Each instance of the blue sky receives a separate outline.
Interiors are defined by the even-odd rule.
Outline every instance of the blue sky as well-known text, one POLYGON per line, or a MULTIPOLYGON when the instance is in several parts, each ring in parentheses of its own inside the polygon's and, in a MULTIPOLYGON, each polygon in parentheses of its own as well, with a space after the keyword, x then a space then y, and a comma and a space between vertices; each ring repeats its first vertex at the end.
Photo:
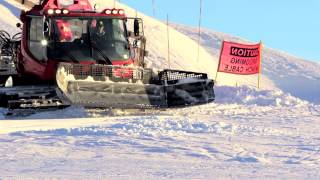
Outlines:
MULTIPOLYGON (((203 15, 202 26, 208 28, 242 37, 254 41, 258 41, 262 40, 266 46, 286 51, 291 54, 311 60, 320 62, 320 0, 308 0, 304 1, 300 0, 228 0, 203 0, 203 15)), ((171 21, 179 23, 197 26, 199 14, 199 0, 155 0, 156 8, 156 17, 165 21, 167 12, 171 21)), ((120 0, 123 2, 144 13, 152 16, 152 0, 120 0)))

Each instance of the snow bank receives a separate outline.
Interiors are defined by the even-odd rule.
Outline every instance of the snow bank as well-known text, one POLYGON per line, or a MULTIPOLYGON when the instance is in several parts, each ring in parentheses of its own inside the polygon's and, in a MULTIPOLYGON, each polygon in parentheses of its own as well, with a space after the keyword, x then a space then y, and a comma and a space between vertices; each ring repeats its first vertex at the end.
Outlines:
MULTIPOLYGON (((216 98, 215 102, 207 105, 191 107, 187 107, 182 109, 175 109, 164 111, 163 112, 176 116, 184 115, 186 110, 190 114, 198 114, 202 112, 210 112, 215 113, 217 108, 220 109, 241 106, 250 106, 259 107, 263 109, 269 109, 275 107, 279 108, 282 107, 288 107, 292 108, 307 107, 312 105, 308 102, 292 96, 283 92, 279 90, 258 90, 254 88, 246 86, 237 87, 221 86, 216 86, 215 88, 216 98)), ((60 110, 46 111, 31 111, 26 113, 22 111, 22 114, 17 113, 17 115, 22 115, 24 119, 58 119, 81 118, 90 118, 94 117, 97 118, 108 116, 118 116, 139 115, 162 114, 161 110, 148 110, 144 113, 143 111, 117 110, 108 109, 104 110, 94 109, 87 109, 80 107, 72 107, 60 110)), ((0 119, 13 118, 13 119, 20 118, 19 116, 15 117, 5 117, 6 111, 5 109, 0 109, 0 119)))
POLYGON ((236 104, 248 105, 267 106, 288 107, 292 107, 303 106, 308 104, 308 102, 292 96, 283 92, 279 90, 258 90, 255 88, 251 88, 247 86, 236 87, 224 86, 219 86, 215 88, 216 98, 216 102, 218 103, 229 104, 235 103, 236 104))
POLYGON ((131 136, 140 137, 148 137, 161 138, 160 134, 165 134, 169 135, 176 134, 182 135, 186 133, 204 133, 227 134, 233 134, 236 128, 230 124, 223 123, 217 122, 204 122, 199 119, 191 120, 191 119, 178 116, 174 117, 149 116, 151 117, 144 117, 142 122, 140 118, 134 118, 129 121, 131 122, 120 123, 114 124, 111 128, 115 129, 119 129, 121 132, 131 136))

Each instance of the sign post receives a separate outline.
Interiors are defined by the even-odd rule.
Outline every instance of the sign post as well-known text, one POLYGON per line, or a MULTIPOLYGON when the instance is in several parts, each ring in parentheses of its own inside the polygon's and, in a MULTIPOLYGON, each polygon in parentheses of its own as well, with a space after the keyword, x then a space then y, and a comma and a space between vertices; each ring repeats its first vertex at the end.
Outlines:
POLYGON ((260 40, 260 45, 259 49, 260 55, 260 63, 259 67, 258 82, 258 89, 260 89, 260 83, 262 71, 262 53, 263 45, 261 41, 260 40))
POLYGON ((200 0, 199 4, 200 3, 199 17, 198 32, 198 42, 197 57, 197 61, 199 61, 200 52, 201 36, 201 29, 202 13, 202 0, 200 0))
POLYGON ((152 0, 152 4, 153 14, 154 19, 155 17, 155 0, 152 0))
POLYGON ((221 60, 221 56, 223 51, 224 46, 224 42, 223 40, 220 51, 219 62, 217 68, 217 70, 215 80, 215 84, 217 81, 219 70, 221 60))
POLYGON ((170 69, 171 68, 170 55, 170 43, 169 28, 169 16, 167 13, 167 52, 168 50, 167 54, 168 52, 167 57, 169 68, 170 69))

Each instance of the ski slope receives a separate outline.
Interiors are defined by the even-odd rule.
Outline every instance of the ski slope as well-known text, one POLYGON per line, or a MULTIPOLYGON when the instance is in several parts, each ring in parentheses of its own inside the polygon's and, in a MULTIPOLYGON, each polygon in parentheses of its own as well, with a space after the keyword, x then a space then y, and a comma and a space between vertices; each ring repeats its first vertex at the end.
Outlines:
MULTIPOLYGON (((269 53, 266 58, 272 55, 273 62, 264 77, 264 88, 259 90, 253 87, 256 82, 256 76, 243 79, 233 76, 219 75, 218 84, 215 88, 216 101, 206 105, 166 110, 115 110, 87 109, 75 107, 54 111, 45 111, 17 116, 5 116, 6 110, 0 108, 0 179, 167 179, 319 179, 320 155, 320 103, 310 101, 289 91, 279 85, 288 86, 283 83, 301 72, 305 81, 313 78, 318 84, 317 65, 268 48, 269 53), (282 80, 280 72, 285 73, 282 80), (236 81, 238 87, 234 86, 236 81)), ((211 76, 215 76, 218 44, 222 38, 237 38, 219 33, 205 32, 199 63, 196 58, 197 45, 192 39, 194 30, 182 26, 170 28, 171 42, 171 66, 178 69, 195 70, 209 72, 211 76), (216 48, 208 45, 212 41, 216 48), (175 28, 184 33, 179 33, 175 28)), ((166 26, 161 22, 138 12, 138 16, 144 19, 150 54, 148 58, 148 66, 159 69, 167 67, 166 26)), ((16 21, 17 5, 9 0, 0 2, 0 9, 3 14, 0 18, 0 27, 13 32, 16 21)), ((308 92, 310 97, 320 97, 316 87, 310 80, 310 85, 304 83, 302 88, 314 87, 315 93, 308 92)), ((125 7, 130 15, 136 16, 134 10, 117 3, 117 7, 125 7)), ((114 4, 110 1, 96 0, 100 2, 114 4)), ((297 87, 296 92, 300 92, 297 87)))
MULTIPOLYGON (((315 62, 308 61, 301 58, 295 57, 284 52, 267 47, 265 47, 263 53, 262 79, 261 88, 279 90, 308 101, 315 103, 320 104, 320 64, 315 62)), ((172 24, 169 29, 170 43, 170 67, 176 69, 181 69, 204 72, 208 73, 211 78, 215 78, 222 39, 243 43, 253 43, 241 38, 210 30, 203 29, 201 40, 202 46, 199 53, 199 61, 197 58, 197 51, 198 47, 197 43, 198 29, 181 25, 172 24)), ((147 39, 147 48, 151 55, 146 59, 149 63, 149 67, 160 69, 169 67, 167 56, 167 41, 166 24, 151 17, 138 13, 137 16, 143 18, 145 26, 145 31, 147 39)), ((219 73, 217 84, 220 85, 237 86, 246 85, 253 87, 257 87, 257 75, 245 76, 239 76, 222 73, 219 73)), ((117 3, 117 7, 125 9, 127 14, 134 17, 136 16, 135 10, 122 4, 117 3)), ((100 7, 106 7, 114 1, 107 1, 96 0, 92 2, 100 3, 100 7)))
MULTIPOLYGON (((320 64, 315 62, 308 61, 291 55, 285 52, 273 49, 268 47, 264 47, 262 55, 263 55, 262 73, 265 79, 267 79, 272 82, 275 87, 294 96, 319 104, 320 102, 320 64)), ((239 37, 237 37, 207 29, 202 29, 201 43, 203 47, 215 57, 213 58, 218 58, 220 51, 222 40, 244 43, 254 43, 239 37)), ((172 27, 187 35, 197 41, 198 39, 198 29, 182 25, 172 24, 172 27)), ((247 82, 240 82, 236 79, 234 79, 235 75, 221 74, 221 78, 218 79, 218 83, 224 84, 224 78, 232 79, 239 84, 247 84, 247 82)), ((269 86, 270 83, 262 82, 262 84, 269 86)), ((242 77, 243 79, 247 80, 247 78, 242 77)))

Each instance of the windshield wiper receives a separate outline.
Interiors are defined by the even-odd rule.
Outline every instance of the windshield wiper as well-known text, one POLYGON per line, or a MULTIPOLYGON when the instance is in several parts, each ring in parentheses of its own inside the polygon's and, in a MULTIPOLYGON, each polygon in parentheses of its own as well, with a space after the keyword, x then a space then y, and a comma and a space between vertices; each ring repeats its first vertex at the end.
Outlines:
MULTIPOLYGON (((93 44, 90 39, 90 44, 85 41, 83 41, 84 44, 91 48, 95 49, 103 58, 103 60, 106 64, 111 65, 112 65, 112 61, 105 55, 101 49, 93 45, 93 44)), ((91 55, 92 57, 93 59, 93 55, 91 55)))
POLYGON ((106 64, 112 65, 112 62, 102 50, 94 45, 93 46, 93 42, 90 40, 91 47, 95 49, 95 51, 96 49, 98 53, 99 52, 102 57, 103 57, 106 64))
POLYGON ((63 47, 62 50, 64 53, 65 54, 70 58, 72 62, 79 63, 81 62, 75 58, 72 54, 69 53, 71 52, 66 51, 63 47))
MULTIPOLYGON (((69 51, 65 50, 65 48, 61 48, 61 44, 60 46, 55 40, 54 45, 55 46, 59 47, 59 50, 62 50, 64 54, 68 56, 68 58, 70 58, 72 62, 79 63, 81 62, 75 58, 69 51)), ((54 49, 56 49, 55 47, 54 49)))

